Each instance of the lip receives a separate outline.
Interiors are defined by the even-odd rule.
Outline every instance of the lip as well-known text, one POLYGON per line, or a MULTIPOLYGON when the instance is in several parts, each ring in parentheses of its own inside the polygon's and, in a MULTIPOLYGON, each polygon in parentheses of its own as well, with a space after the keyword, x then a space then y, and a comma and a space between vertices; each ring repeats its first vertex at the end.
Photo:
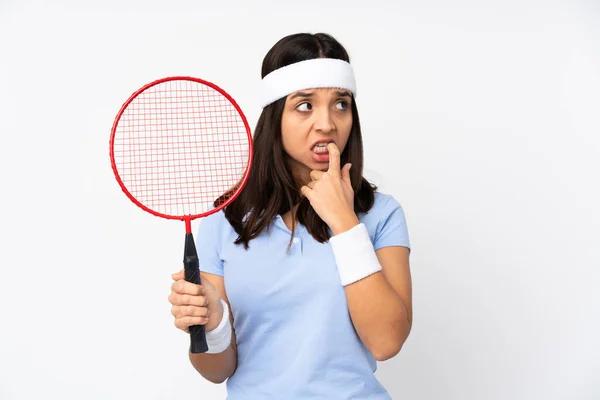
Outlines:
POLYGON ((316 141, 311 145, 310 149, 312 150, 317 144, 324 143, 332 143, 335 141, 331 139, 323 139, 321 140, 316 141))

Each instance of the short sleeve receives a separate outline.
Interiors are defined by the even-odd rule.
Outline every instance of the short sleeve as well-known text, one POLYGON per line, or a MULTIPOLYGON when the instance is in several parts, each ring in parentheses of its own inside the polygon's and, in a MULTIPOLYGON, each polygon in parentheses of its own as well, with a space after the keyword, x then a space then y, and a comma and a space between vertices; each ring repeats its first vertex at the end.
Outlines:
POLYGON ((373 245, 375 250, 389 246, 402 246, 410 249, 410 243, 406 217, 403 208, 395 198, 390 195, 386 195, 382 202, 383 203, 379 212, 379 220, 375 234, 373 245))
POLYGON ((222 244, 222 223, 225 218, 221 211, 215 213, 200 219, 195 240, 199 261, 199 267, 200 271, 217 275, 224 276, 223 262, 220 256, 220 251, 222 244))

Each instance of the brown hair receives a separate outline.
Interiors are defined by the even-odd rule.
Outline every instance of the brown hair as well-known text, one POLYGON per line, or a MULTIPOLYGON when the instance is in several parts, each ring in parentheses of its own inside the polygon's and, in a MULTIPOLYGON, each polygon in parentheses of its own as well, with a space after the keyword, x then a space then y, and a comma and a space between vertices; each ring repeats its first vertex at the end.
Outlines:
MULTIPOLYGON (((301 195, 299 183, 295 179, 291 168, 288 162, 289 158, 282 147, 281 126, 282 116, 286 99, 282 98, 264 108, 257 123, 253 138, 253 165, 245 187, 236 199, 224 209, 224 214, 238 235, 235 244, 243 244, 247 250, 250 241, 270 226, 271 222, 276 216, 290 211, 299 202, 297 215, 291 215, 298 220, 316 240, 322 243, 330 238, 328 227, 314 210, 307 199, 301 195)), ((348 54, 342 45, 330 35, 323 33, 312 34, 300 33, 287 36, 278 41, 265 56, 262 66, 262 77, 275 70, 290 64, 316 58, 331 58, 340 59, 350 62, 348 54)), ((358 113, 355 102, 351 101, 353 122, 348 142, 341 155, 341 164, 352 163, 350 174, 354 192, 354 211, 358 213, 368 211, 374 203, 374 191, 378 188, 362 177, 363 163, 363 150, 362 137, 358 113)), ((215 202, 215 206, 232 193, 228 192, 215 202)))

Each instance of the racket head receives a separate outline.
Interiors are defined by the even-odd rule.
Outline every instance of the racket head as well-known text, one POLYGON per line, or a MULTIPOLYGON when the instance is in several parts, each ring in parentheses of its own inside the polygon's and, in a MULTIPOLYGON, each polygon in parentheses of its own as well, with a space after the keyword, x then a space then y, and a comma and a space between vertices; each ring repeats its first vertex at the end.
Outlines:
POLYGON ((145 85, 133 93, 121 107, 114 121, 109 142, 111 166, 118 184, 127 197, 138 207, 151 214, 162 218, 189 221, 215 213, 230 204, 241 192, 247 183, 253 159, 252 134, 246 117, 237 102, 223 89, 211 82, 199 78, 187 76, 173 76, 156 80, 145 85), (219 204, 213 204, 219 198, 219 204))

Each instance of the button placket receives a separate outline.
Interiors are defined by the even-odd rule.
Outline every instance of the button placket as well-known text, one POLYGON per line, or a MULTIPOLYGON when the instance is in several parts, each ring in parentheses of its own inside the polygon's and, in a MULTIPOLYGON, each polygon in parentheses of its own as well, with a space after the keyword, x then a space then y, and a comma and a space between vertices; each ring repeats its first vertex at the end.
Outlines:
POLYGON ((302 254, 302 239, 297 236, 295 236, 292 240, 292 245, 290 250, 291 252, 291 254, 302 254))

